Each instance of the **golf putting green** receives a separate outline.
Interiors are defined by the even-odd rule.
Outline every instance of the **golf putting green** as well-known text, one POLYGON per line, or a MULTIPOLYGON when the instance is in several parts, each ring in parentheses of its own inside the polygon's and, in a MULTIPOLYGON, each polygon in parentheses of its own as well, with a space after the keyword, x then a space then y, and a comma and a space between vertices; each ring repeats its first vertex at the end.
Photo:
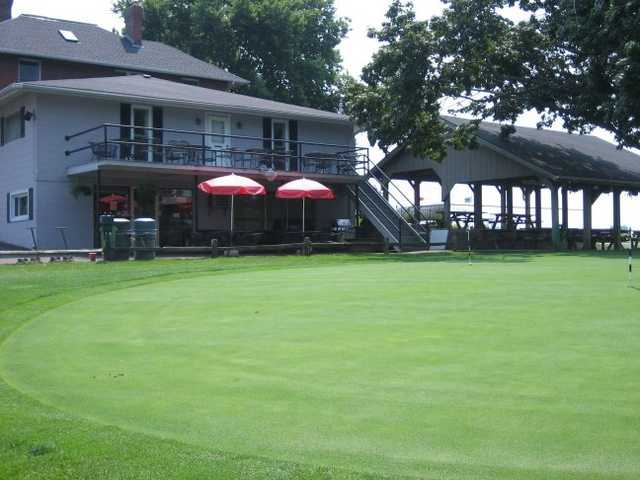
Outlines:
POLYGON ((0 373, 11 385, 42 402, 78 416, 130 430, 230 452, 370 472, 436 478, 634 478, 640 470, 640 355, 640 292, 625 285, 624 266, 612 261, 557 257, 518 261, 483 262, 470 266, 462 262, 367 262, 362 264, 209 275, 150 284, 90 297, 48 311, 12 334, 0 349, 0 373))

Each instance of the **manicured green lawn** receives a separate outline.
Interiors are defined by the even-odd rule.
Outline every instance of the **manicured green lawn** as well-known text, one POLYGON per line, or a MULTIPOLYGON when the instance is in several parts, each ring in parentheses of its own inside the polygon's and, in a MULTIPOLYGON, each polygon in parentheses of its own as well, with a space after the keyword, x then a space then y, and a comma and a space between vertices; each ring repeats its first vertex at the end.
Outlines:
POLYGON ((640 475, 640 289, 628 287, 623 255, 481 255, 470 267, 462 255, 278 257, 95 265, 0 266, 0 471, 0 478, 363 478, 396 477, 458 479, 637 479, 640 475))

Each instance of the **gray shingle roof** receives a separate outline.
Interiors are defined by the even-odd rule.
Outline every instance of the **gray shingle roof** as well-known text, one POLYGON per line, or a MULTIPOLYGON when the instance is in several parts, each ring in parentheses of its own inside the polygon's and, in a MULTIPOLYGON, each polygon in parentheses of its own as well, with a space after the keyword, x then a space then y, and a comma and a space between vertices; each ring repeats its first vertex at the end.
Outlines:
MULTIPOLYGON (((493 147, 516 157, 524 164, 544 173, 553 179, 578 182, 582 181, 603 183, 612 182, 633 185, 640 185, 640 156, 624 149, 620 150, 614 145, 595 136, 573 134, 545 129, 541 129, 516 126, 516 132, 505 138, 501 134, 501 125, 496 123, 481 122, 477 138, 493 147)), ((455 125, 469 121, 444 115, 443 120, 455 125)), ((402 149, 401 146, 383 160, 382 166, 391 162, 402 149)))
POLYGON ((0 92, 0 98, 20 90, 34 92, 81 95, 92 97, 126 99, 155 104, 169 104, 202 109, 218 109, 252 114, 279 115, 289 118, 307 118, 321 121, 342 122, 349 122, 349 118, 344 115, 247 96, 154 78, 147 75, 79 79, 58 80, 18 83, 10 85, 0 92))
POLYGON ((142 48, 134 48, 129 40, 92 24, 53 19, 28 15, 23 15, 0 23, 0 52, 39 58, 46 58, 108 66, 118 68, 169 74, 238 83, 247 83, 247 81, 218 67, 195 58, 175 48, 158 42, 144 41, 142 48), (70 30, 80 39, 78 43, 64 41, 58 30, 70 30))

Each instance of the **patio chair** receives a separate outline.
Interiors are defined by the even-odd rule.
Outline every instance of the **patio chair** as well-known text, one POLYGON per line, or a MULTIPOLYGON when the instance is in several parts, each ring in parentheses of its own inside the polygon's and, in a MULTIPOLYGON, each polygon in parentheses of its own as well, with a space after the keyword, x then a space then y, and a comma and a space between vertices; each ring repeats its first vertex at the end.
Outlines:
POLYGON ((333 154, 321 152, 312 152, 304 155, 304 163, 303 170, 304 172, 323 173, 337 173, 337 156, 333 154))
POLYGON ((179 141, 169 141, 170 147, 167 147, 165 156, 165 160, 167 163, 180 164, 185 164, 189 162, 191 156, 191 152, 189 148, 189 143, 183 140, 179 141))
POLYGON ((93 160, 114 159, 117 157, 118 146, 115 144, 106 143, 102 142, 90 142, 90 146, 93 156, 93 160))
POLYGON ((350 152, 345 152, 337 154, 336 153, 337 173, 341 175, 357 175, 356 166, 357 162, 357 158, 355 154, 350 152))
POLYGON ((251 148, 246 150, 246 153, 250 159, 251 164, 253 168, 261 170, 268 170, 272 165, 272 160, 270 155, 268 151, 262 148, 251 148))
POLYGON ((236 168, 247 169, 252 169, 256 168, 256 162, 253 154, 248 150, 243 151, 234 147, 235 152, 234 153, 234 165, 236 168))

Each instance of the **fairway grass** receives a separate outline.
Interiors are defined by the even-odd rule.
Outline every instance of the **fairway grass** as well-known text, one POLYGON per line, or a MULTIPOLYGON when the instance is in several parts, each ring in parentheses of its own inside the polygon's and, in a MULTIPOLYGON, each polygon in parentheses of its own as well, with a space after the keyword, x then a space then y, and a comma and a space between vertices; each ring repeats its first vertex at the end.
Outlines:
POLYGON ((371 478, 394 477, 446 479, 636 479, 640 477, 640 290, 628 286, 622 255, 511 254, 478 256, 470 266, 463 256, 445 254, 400 256, 327 256, 168 261, 134 264, 0 267, 0 478, 371 478))

